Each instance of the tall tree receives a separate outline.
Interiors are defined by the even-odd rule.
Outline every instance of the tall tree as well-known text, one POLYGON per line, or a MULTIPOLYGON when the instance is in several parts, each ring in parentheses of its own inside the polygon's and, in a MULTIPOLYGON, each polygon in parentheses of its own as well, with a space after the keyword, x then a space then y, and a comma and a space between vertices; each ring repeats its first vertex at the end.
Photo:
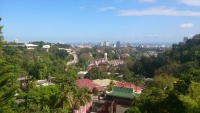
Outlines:
POLYGON ((107 89, 108 91, 112 91, 112 90, 115 84, 115 83, 112 79, 112 82, 111 80, 108 86, 107 85, 107 89))
POLYGON ((55 102, 54 107, 59 106, 59 105, 62 106, 62 109, 66 110, 70 110, 68 109, 72 108, 73 102, 74 102, 73 99, 74 101, 73 97, 73 93, 70 88, 69 86, 63 86, 59 94, 57 101, 55 102))
POLYGON ((81 105, 82 106, 83 106, 87 103, 91 101, 91 95, 89 93, 89 88, 85 86, 79 89, 78 90, 74 95, 74 104, 73 108, 75 109, 79 109, 81 105))

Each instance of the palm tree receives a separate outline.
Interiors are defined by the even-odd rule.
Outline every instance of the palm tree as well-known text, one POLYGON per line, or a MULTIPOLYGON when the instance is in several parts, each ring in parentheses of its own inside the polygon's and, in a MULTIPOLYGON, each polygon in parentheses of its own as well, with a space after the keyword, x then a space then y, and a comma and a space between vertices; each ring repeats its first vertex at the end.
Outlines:
POLYGON ((54 107, 59 106, 57 105, 62 105, 62 109, 66 110, 65 109, 67 108, 70 109, 68 108, 72 108, 73 102, 73 92, 71 92, 70 87, 65 85, 63 85, 62 89, 58 98, 55 104, 54 103, 54 107))
POLYGON ((89 93, 89 88, 85 86, 79 89, 78 90, 74 96, 74 104, 73 109, 79 109, 80 106, 84 106, 84 105, 92 100, 91 97, 91 95, 89 93))

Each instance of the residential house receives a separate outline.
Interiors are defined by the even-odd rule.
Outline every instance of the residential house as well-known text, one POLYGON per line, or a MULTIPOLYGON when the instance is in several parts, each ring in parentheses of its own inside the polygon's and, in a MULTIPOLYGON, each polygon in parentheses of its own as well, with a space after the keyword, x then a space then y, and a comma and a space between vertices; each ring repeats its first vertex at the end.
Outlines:
POLYGON ((104 58, 100 58, 92 60, 91 59, 88 63, 88 66, 96 65, 97 66, 101 63, 106 63, 107 61, 107 53, 105 53, 104 56, 104 58))
POLYGON ((131 56, 127 53, 125 53, 120 56, 124 57, 128 57, 131 56))
POLYGON ((118 66, 124 63, 124 60, 116 59, 114 60, 112 60, 108 62, 109 64, 114 66, 118 66))
POLYGON ((84 76, 89 72, 87 71, 79 71, 78 73, 78 77, 82 79, 84 79, 84 76))
POLYGON ((97 49, 96 52, 99 53, 102 51, 99 49, 97 49))
POLYGON ((25 44, 25 47, 29 50, 36 49, 34 48, 38 47, 38 45, 32 44, 25 44))
POLYGON ((47 53, 49 51, 50 47, 50 45, 43 45, 43 47, 41 48, 46 49, 47 53))

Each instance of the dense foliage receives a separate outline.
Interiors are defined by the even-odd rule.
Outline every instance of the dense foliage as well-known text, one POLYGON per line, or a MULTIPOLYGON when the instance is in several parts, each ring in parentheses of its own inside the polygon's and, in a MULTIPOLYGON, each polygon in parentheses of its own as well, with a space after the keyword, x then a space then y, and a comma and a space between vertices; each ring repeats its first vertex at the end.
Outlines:
MULTIPOLYGON (((66 67, 66 62, 73 59, 66 51, 57 49, 60 47, 58 45, 54 46, 52 45, 48 52, 41 47, 46 43, 42 42, 32 42, 35 44, 41 45, 33 50, 28 50, 20 44, 12 43, 8 43, 4 42, 1 36, 0 45, 0 69, 1 67, 0 74, 0 112, 32 112, 62 112, 71 111, 70 107, 64 110, 60 103, 56 105, 60 97, 61 91, 65 92, 65 91, 73 93, 72 103, 74 106, 74 100, 78 91, 74 90, 75 89, 80 90, 74 83, 77 78, 76 73, 72 70, 65 71, 66 67), (68 78, 64 81, 59 81, 60 84, 47 86, 36 87, 36 79, 45 79, 49 81, 51 80, 51 77, 57 77, 55 78, 57 81, 66 78, 68 78), (27 84, 27 87, 23 87, 21 83, 17 79, 22 76, 26 76, 30 79, 27 84), (71 78, 68 76, 72 76, 71 78), (68 87, 68 89, 65 88, 68 87)), ((73 108, 78 109, 79 105, 73 108)), ((81 105, 84 103, 80 104, 81 105)))
POLYGON ((142 58, 138 60, 134 67, 135 72, 140 73, 147 77, 154 77, 152 81, 148 82, 148 83, 142 93, 135 101, 133 107, 126 111, 128 113, 132 110, 136 112, 159 113, 165 112, 176 113, 200 113, 200 96, 199 92, 200 82, 199 76, 200 72, 200 56, 199 52, 200 48, 200 35, 198 34, 193 37, 192 39, 188 39, 186 43, 173 44, 172 49, 164 53, 157 56, 159 57, 142 58))

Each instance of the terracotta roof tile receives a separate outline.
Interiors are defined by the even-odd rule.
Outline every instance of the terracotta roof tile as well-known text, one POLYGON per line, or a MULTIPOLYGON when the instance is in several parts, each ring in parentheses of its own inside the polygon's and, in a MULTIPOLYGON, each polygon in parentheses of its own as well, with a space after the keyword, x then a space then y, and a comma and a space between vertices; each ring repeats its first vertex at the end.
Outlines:
POLYGON ((81 89, 83 86, 87 86, 90 90, 92 93, 92 89, 95 87, 99 90, 97 91, 102 91, 105 89, 103 87, 95 83, 91 80, 87 79, 80 79, 76 81, 76 83, 81 89))
POLYGON ((116 82, 115 85, 118 86, 123 87, 127 87, 134 88, 135 91, 138 92, 136 91, 141 91, 142 89, 142 88, 131 83, 125 82, 116 82))

